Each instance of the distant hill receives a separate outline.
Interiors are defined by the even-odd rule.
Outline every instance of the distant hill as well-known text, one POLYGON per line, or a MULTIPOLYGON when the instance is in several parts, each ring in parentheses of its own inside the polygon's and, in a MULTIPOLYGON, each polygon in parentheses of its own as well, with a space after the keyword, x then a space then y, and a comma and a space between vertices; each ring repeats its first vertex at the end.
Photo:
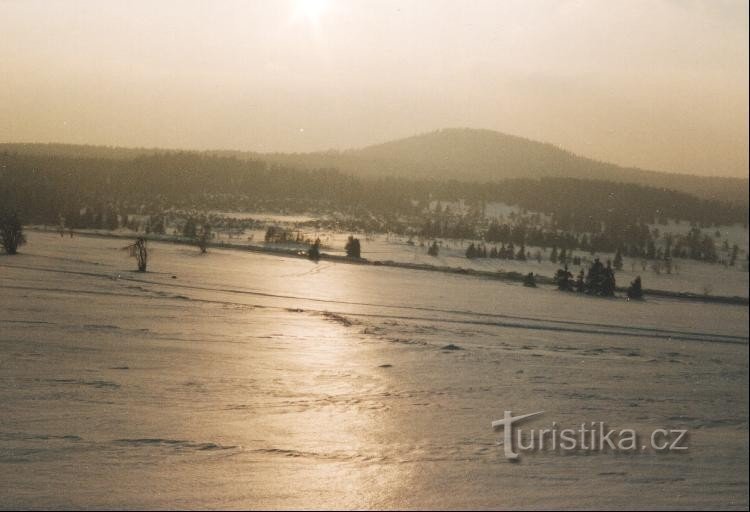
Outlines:
MULTIPOLYGON (((566 177, 596 179, 638 184, 686 192, 702 198, 748 204, 749 179, 721 177, 710 177, 628 168, 579 156, 553 145, 488 130, 451 128, 352 150, 305 153, 258 153, 234 151, 208 151, 209 154, 265 161, 280 165, 305 169, 329 168, 360 176, 397 176, 407 178, 430 178, 477 182, 498 181, 509 178, 566 177)), ((0 151, 67 156, 128 159, 165 150, 117 148, 52 144, 0 144, 0 151)))
POLYGON ((258 157, 293 166, 309 168, 331 167, 355 174, 372 175, 392 175, 416 178, 454 179, 461 181, 497 181, 509 178, 566 177, 609 180, 671 189, 694 194, 702 198, 744 203, 748 201, 748 179, 721 177, 710 177, 628 168, 579 156, 553 145, 488 130, 466 129, 444 129, 438 131, 348 151, 299 154, 265 154, 258 157))

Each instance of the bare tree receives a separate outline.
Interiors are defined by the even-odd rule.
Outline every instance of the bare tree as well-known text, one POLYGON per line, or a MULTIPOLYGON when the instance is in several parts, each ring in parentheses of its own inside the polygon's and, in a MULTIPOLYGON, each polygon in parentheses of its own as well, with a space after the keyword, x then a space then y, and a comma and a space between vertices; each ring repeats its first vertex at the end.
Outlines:
POLYGON ((128 250, 131 257, 135 257, 137 261, 138 269, 141 272, 145 272, 147 268, 148 252, 145 238, 138 238, 135 243, 125 247, 124 250, 128 250))
POLYGON ((0 243, 7 254, 16 254, 19 246, 24 244, 26 241, 23 231, 22 225, 15 211, 9 211, 0 215, 0 243))
POLYGON ((64 218, 60 215, 58 218, 58 226, 57 226, 60 237, 63 238, 65 234, 65 222, 64 218))
POLYGON ((201 229, 200 233, 196 236, 196 244, 200 249, 201 253, 206 253, 210 241, 212 236, 211 229, 208 224, 204 224, 201 229))

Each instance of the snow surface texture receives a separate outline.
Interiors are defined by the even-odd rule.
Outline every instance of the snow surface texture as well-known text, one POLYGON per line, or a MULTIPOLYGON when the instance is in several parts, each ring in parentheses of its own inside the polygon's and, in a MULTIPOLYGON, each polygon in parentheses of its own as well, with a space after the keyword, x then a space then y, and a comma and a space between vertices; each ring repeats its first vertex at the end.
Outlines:
POLYGON ((194 247, 152 243, 149 273, 137 273, 120 240, 31 233, 22 255, 0 257, 0 507, 189 508, 475 508, 748 508, 748 307, 659 299, 642 302, 587 297, 464 276, 321 262, 217 249, 203 255, 194 247), (589 420, 648 433, 657 428, 690 429, 687 453, 523 453, 518 464, 504 459, 501 434, 490 427, 507 409, 517 414, 545 411, 532 425, 549 426, 552 421, 572 427, 589 420))

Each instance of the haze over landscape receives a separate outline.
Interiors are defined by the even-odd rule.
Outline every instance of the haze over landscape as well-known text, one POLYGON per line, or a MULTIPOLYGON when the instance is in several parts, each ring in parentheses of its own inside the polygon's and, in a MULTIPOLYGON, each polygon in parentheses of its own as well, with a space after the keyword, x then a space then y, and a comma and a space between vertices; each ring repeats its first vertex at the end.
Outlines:
POLYGON ((334 0, 308 0, 265 2, 132 2, 117 4, 76 0, 63 2, 0 2, 1 59, 5 75, 0 85, 0 140, 8 142, 52 142, 191 149, 229 149, 262 152, 299 152, 355 148, 454 126, 484 128, 558 145, 579 155, 627 166, 694 174, 746 177, 748 165, 748 7, 743 1, 675 2, 480 1, 467 3, 436 1, 343 2, 334 0))
POLYGON ((0 0, 0 467, 0 509, 282 509, 748 510, 750 207, 748 164, 748 0, 256 0, 252 1, 0 0))

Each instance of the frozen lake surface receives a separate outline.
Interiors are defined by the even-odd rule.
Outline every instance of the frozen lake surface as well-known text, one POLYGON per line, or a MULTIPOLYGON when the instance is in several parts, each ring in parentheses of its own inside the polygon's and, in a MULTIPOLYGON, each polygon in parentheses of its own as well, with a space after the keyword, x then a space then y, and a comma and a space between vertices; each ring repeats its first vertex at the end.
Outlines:
POLYGON ((657 299, 640 302, 595 298, 465 276, 324 262, 220 250, 201 255, 194 247, 152 243, 149 273, 136 273, 119 240, 31 233, 22 255, 0 257, 0 508, 513 508, 748 508, 748 307, 657 299), (529 425, 549 426, 552 421, 573 428, 592 421, 648 433, 658 428, 689 430, 689 450, 675 453, 525 452, 514 464, 503 455, 502 434, 489 427, 506 409, 518 414, 546 411, 529 425))

